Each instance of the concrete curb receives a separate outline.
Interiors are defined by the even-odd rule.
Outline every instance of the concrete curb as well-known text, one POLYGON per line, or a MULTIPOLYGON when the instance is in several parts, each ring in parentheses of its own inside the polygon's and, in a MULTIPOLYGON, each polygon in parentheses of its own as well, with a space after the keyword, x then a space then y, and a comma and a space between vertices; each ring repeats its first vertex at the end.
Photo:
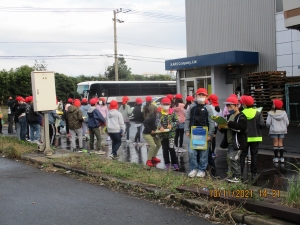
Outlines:
MULTIPOLYGON (((88 176, 100 178, 101 180, 106 181, 115 182, 124 187, 128 186, 137 187, 142 189, 150 193, 153 193, 158 196, 166 196, 175 197, 174 194, 166 190, 160 189, 162 188, 153 187, 133 181, 123 180, 105 175, 98 173, 91 173, 84 170, 73 168, 67 165, 59 163, 52 163, 53 166, 74 172, 80 174, 88 176)), ((235 221, 237 223, 253 225, 291 225, 294 223, 291 223, 271 218, 266 218, 266 216, 256 215, 252 215, 233 212, 232 217, 235 221)), ((180 203, 188 208, 205 207, 207 206, 209 201, 206 200, 192 199, 185 198, 180 200, 180 203)), ((27 160, 32 162, 41 164, 46 163, 51 161, 42 157, 33 157, 22 155, 21 159, 27 160)))

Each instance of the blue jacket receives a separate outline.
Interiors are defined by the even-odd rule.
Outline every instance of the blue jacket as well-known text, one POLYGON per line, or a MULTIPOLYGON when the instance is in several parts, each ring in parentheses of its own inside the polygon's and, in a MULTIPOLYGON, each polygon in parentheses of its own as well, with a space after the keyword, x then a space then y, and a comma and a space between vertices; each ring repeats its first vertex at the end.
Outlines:
POLYGON ((88 110, 88 127, 91 128, 96 128, 100 127, 100 122, 103 123, 105 123, 105 120, 101 113, 97 110, 95 106, 91 106, 88 110))
POLYGON ((48 118, 49 124, 55 124, 55 120, 61 118, 56 114, 56 110, 52 110, 48 115, 49 120, 48 118))

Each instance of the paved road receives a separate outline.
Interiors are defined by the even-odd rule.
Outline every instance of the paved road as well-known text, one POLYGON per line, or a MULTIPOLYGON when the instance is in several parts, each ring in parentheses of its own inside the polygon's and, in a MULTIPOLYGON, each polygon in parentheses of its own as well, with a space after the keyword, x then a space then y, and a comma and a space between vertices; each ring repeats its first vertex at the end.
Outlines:
POLYGON ((62 224, 66 225, 87 224, 108 224, 112 225, 117 224, 176 224, 201 224, 205 225, 210 223, 203 219, 195 216, 190 216, 180 211, 168 208, 124 194, 114 192, 104 187, 93 185, 58 174, 47 173, 36 168, 11 160, 4 158, 0 158, 0 225, 20 225, 28 224, 33 225, 37 224, 50 225, 62 224))

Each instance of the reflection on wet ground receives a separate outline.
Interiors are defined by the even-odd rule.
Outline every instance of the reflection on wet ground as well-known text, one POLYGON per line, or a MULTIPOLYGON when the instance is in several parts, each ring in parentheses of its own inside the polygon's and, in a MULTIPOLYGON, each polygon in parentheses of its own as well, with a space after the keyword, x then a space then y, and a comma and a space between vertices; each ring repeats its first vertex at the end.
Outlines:
MULTIPOLYGON (((254 185, 257 186, 273 189, 287 191, 289 186, 288 179, 292 181, 296 174, 294 165, 300 167, 300 161, 292 157, 285 157, 285 163, 272 163, 273 155, 264 155, 260 154, 258 158, 258 171, 260 175, 254 185)), ((141 164, 145 164, 147 159, 147 153, 149 149, 144 141, 142 146, 136 146, 132 143, 127 143, 124 138, 121 146, 118 151, 120 161, 131 162, 141 164)), ((226 159, 227 151, 222 149, 217 148, 216 152, 218 156, 215 160, 218 174, 222 180, 227 176, 227 172, 228 168, 226 159)), ((183 153, 177 153, 178 160, 180 168, 180 172, 189 173, 188 152, 183 153)), ((55 145, 59 148, 70 150, 71 139, 63 135, 62 135, 56 137, 56 141, 55 145)), ((110 141, 106 141, 106 135, 102 135, 102 142, 103 150, 106 151, 105 157, 109 158, 111 151, 111 145, 110 141)), ((158 153, 158 158, 162 159, 161 163, 157 164, 156 168, 164 169, 164 166, 162 152, 161 148, 158 153)), ((250 164, 246 164, 243 176, 246 181, 248 172, 250 173, 250 164)), ((83 140, 83 146, 85 149, 89 149, 89 141, 83 140)), ((131 130, 132 138, 135 134, 136 130, 132 127, 131 130)), ((187 144, 187 140, 184 140, 184 144, 183 146, 186 150, 187 144)), ((220 142, 220 137, 217 138, 220 142)))

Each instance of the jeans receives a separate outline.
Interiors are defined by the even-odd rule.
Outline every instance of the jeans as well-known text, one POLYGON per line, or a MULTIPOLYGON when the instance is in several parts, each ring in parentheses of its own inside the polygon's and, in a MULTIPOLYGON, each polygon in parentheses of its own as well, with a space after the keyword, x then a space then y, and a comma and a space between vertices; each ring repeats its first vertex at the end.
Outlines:
POLYGON ((40 137, 40 125, 38 124, 29 124, 30 130, 30 140, 33 141, 39 141, 40 137))
POLYGON ((85 136, 87 132, 88 128, 88 123, 86 122, 82 122, 82 135, 85 136))
POLYGON ((143 137, 147 143, 148 143, 150 147, 148 153, 147 160, 152 160, 152 157, 156 157, 159 150, 161 146, 161 142, 160 142, 159 138, 158 138, 155 136, 153 136, 149 134, 143 134, 143 137))
POLYGON ((173 139, 169 140, 170 139, 162 139, 161 142, 163 152, 163 156, 165 164, 170 164, 170 155, 171 157, 171 162, 174 167, 174 164, 178 164, 178 163, 175 150, 174 147, 174 143, 169 143, 174 141, 173 139))
POLYGON ((8 115, 8 133, 11 134, 13 133, 13 124, 14 120, 13 122, 14 118, 14 115, 8 115))
POLYGON ((251 160, 251 172, 252 174, 256 174, 257 173, 258 155, 259 142, 248 142, 247 144, 247 148, 243 150, 240 156, 241 173, 243 174, 243 172, 245 165, 245 159, 248 154, 248 148, 250 148, 251 160))
POLYGON ((20 136, 21 126, 20 122, 16 122, 16 129, 17 137, 20 141, 20 136))
POLYGON ((93 150, 94 150, 94 136, 96 136, 97 142, 97 150, 101 150, 101 138, 100 131, 99 127, 95 127, 97 128, 89 128, 90 136, 90 151, 93 150))
POLYGON ((24 140, 24 141, 26 140, 26 136, 27 126, 26 118, 27 117, 23 116, 19 118, 20 130, 20 140, 24 140))
POLYGON ((82 135, 82 128, 78 128, 80 129, 71 130, 71 129, 69 130, 71 134, 71 147, 72 149, 76 149, 76 133, 78 137, 79 147, 80 148, 82 148, 83 144, 82 135))
POLYGON ((235 150, 233 146, 231 145, 229 145, 228 148, 228 153, 227 158, 228 156, 229 167, 232 173, 233 177, 240 178, 241 178, 241 169, 239 151, 241 150, 235 150))
POLYGON ((197 169, 200 171, 205 172, 208 164, 208 158, 210 142, 209 140, 207 143, 207 149, 205 150, 195 150, 190 148, 190 143, 188 143, 188 148, 189 160, 190 170, 197 169), (199 157, 199 162, 197 162, 197 157, 199 157))
POLYGON ((117 154, 117 152, 119 148, 121 145, 121 134, 120 132, 118 133, 108 133, 112 141, 112 153, 115 157, 117 154))
POLYGON ((126 140, 129 140, 129 131, 131 126, 130 122, 125 122, 126 128, 126 140))

